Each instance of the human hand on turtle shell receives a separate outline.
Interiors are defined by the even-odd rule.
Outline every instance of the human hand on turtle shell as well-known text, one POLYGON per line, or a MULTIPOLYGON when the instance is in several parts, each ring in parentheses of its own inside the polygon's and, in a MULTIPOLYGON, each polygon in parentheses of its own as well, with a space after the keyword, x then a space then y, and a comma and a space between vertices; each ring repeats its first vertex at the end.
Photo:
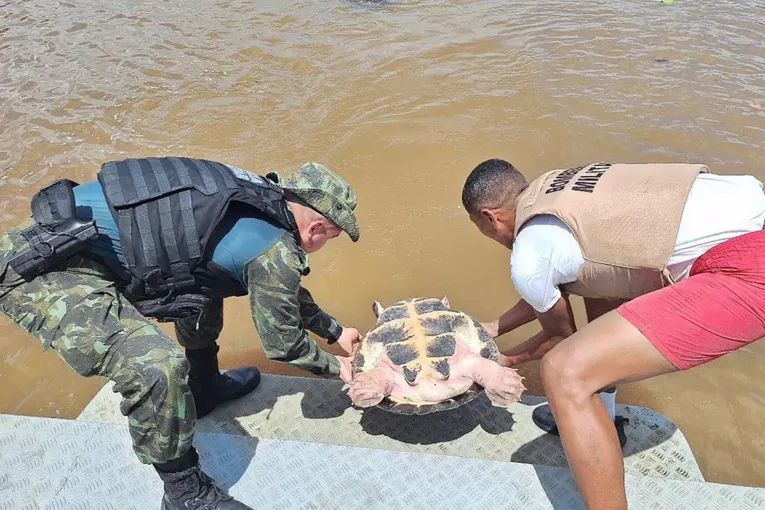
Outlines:
POLYGON ((480 322, 481 326, 490 334, 492 338, 496 338, 499 336, 498 331, 499 326, 498 321, 499 320, 495 320, 490 322, 480 322))
POLYGON ((350 327, 343 327, 342 332, 336 343, 345 350, 345 352, 352 356, 356 353, 361 341, 361 336, 358 329, 350 327))
POLYGON ((499 357, 498 364, 501 366, 511 368, 519 363, 516 357, 500 354, 499 357))
POLYGON ((335 356, 340 364, 340 370, 339 377, 344 383, 349 384, 352 380, 352 366, 351 357, 337 356, 335 356))

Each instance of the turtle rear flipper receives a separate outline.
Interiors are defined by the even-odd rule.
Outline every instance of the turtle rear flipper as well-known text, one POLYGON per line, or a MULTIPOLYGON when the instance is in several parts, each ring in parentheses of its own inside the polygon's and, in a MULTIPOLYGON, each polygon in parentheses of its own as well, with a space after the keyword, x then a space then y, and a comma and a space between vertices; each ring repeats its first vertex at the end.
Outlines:
POLYGON ((514 369, 501 366, 495 362, 479 356, 476 356, 473 367, 473 377, 475 382, 479 384, 484 388, 489 399, 495 407, 506 407, 520 400, 522 393, 526 389, 522 381, 522 377, 514 369))
POLYGON ((452 361, 452 372, 456 375, 466 377, 483 388, 492 404, 499 407, 506 407, 520 400, 521 395, 525 389, 521 377, 514 369, 502 366, 492 359, 488 359, 475 352, 466 349, 462 343, 458 343, 457 351, 452 361))

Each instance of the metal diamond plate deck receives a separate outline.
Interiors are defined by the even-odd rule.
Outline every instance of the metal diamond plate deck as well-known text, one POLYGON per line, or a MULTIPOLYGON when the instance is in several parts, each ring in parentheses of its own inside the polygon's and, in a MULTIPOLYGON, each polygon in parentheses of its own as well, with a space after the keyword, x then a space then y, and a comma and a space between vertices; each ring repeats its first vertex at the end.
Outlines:
MULTIPOLYGON (((233 495, 256 509, 342 509, 353 508, 380 509, 417 507, 451 509, 577 509, 583 507, 568 469, 450 456, 400 452, 200 432, 195 439, 205 470, 233 495)), ((152 468, 140 464, 132 453, 128 435, 122 426, 90 422, 0 415, 0 509, 159 509, 162 487, 152 468)), ((627 475, 626 485, 631 508, 660 510, 681 509, 765 509, 765 489, 760 489, 627 475)))
MULTIPOLYGON (((485 395, 455 410, 423 416, 401 416, 374 409, 360 411, 350 407, 350 401, 340 381, 271 375, 264 375, 261 385, 255 392, 237 401, 224 404, 197 424, 198 431, 381 449, 386 450, 437 454, 500 461, 507 461, 565 468, 567 463, 559 438, 545 434, 534 425, 531 419, 532 409, 545 400, 537 397, 527 397, 507 409, 492 407, 485 395)), ((629 418, 630 424, 626 428, 628 442, 624 450, 626 471, 637 475, 703 481, 703 477, 687 442, 680 430, 662 415, 646 408, 618 405, 617 413, 629 418)), ((118 404, 120 396, 111 391, 112 385, 107 383, 83 411, 77 420, 127 424, 127 419, 120 414, 118 404)))

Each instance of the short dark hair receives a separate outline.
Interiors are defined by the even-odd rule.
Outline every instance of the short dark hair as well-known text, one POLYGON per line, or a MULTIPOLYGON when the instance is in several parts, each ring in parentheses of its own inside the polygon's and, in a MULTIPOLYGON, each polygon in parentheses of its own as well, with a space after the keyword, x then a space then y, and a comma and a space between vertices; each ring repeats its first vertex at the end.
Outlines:
POLYGON ((462 202, 468 213, 475 213, 486 207, 510 207, 519 194, 527 188, 528 184, 524 176, 510 163, 501 159, 490 159, 481 163, 473 169, 467 178, 462 191, 462 202))

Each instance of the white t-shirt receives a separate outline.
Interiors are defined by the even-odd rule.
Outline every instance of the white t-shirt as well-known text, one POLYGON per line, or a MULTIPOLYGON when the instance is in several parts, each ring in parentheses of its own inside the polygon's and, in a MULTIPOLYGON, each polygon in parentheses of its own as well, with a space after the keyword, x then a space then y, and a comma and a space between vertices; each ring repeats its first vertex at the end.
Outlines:
MULTIPOLYGON (((678 281, 687 276, 694 261, 709 249, 731 238, 762 229, 765 218, 765 196, 762 183, 752 176, 717 175, 706 173, 698 176, 691 189, 681 220, 674 252, 667 266, 673 278, 678 281)), ((515 239, 511 257, 511 278, 518 292, 536 311, 543 312, 549 310, 561 297, 559 285, 575 281, 578 270, 584 262, 581 248, 571 230, 559 219, 551 215, 539 215, 526 222, 515 239)))

